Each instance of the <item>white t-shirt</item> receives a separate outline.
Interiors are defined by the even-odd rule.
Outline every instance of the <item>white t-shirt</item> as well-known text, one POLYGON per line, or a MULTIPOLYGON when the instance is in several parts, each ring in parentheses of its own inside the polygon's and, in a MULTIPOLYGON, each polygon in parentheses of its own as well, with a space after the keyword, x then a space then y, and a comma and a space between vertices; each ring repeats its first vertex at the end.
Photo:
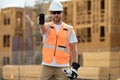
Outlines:
MULTIPOLYGON (((52 62, 50 63, 52 64, 48 64, 44 62, 42 62, 42 65, 46 65, 50 66, 61 67, 69 66, 69 63, 65 64, 57 64, 55 60, 55 57, 52 62)), ((70 38, 70 43, 76 43, 77 41, 76 35, 74 31, 74 29, 70 38)), ((57 35, 58 33, 58 32, 60 29, 62 25, 63 24, 59 25, 54 24, 54 25, 56 29, 57 35)), ((45 39, 45 36, 43 34, 43 39, 45 39)), ((72 26, 67 26, 70 27, 72 26)))

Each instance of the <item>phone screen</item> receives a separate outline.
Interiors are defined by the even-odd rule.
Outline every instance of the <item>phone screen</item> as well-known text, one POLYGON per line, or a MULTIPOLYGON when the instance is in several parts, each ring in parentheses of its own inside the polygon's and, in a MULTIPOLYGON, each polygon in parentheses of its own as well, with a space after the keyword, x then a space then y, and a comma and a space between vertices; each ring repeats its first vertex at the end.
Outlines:
POLYGON ((39 24, 41 25, 45 23, 45 14, 39 14, 39 24))

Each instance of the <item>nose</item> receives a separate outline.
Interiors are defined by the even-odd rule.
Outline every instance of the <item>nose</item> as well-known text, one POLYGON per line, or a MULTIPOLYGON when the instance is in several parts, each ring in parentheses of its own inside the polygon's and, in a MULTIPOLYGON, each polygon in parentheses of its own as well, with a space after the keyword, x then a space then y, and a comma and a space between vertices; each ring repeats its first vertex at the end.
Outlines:
POLYGON ((58 15, 56 12, 54 15, 58 15))

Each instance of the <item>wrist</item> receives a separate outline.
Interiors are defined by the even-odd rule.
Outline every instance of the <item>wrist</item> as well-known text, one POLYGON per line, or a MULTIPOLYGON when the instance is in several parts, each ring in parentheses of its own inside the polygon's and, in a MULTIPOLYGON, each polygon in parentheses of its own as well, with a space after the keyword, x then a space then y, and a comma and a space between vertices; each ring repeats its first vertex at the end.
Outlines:
POLYGON ((72 63, 72 68, 76 69, 77 71, 80 66, 80 64, 75 62, 72 63))

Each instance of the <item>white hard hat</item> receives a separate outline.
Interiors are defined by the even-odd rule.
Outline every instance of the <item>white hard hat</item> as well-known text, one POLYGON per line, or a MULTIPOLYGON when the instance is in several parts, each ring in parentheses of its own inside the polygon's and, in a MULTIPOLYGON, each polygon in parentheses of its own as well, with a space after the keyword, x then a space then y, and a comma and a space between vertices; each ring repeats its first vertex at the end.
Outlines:
POLYGON ((50 4, 49 11, 63 11, 63 7, 61 3, 59 2, 61 1, 54 1, 50 4))

